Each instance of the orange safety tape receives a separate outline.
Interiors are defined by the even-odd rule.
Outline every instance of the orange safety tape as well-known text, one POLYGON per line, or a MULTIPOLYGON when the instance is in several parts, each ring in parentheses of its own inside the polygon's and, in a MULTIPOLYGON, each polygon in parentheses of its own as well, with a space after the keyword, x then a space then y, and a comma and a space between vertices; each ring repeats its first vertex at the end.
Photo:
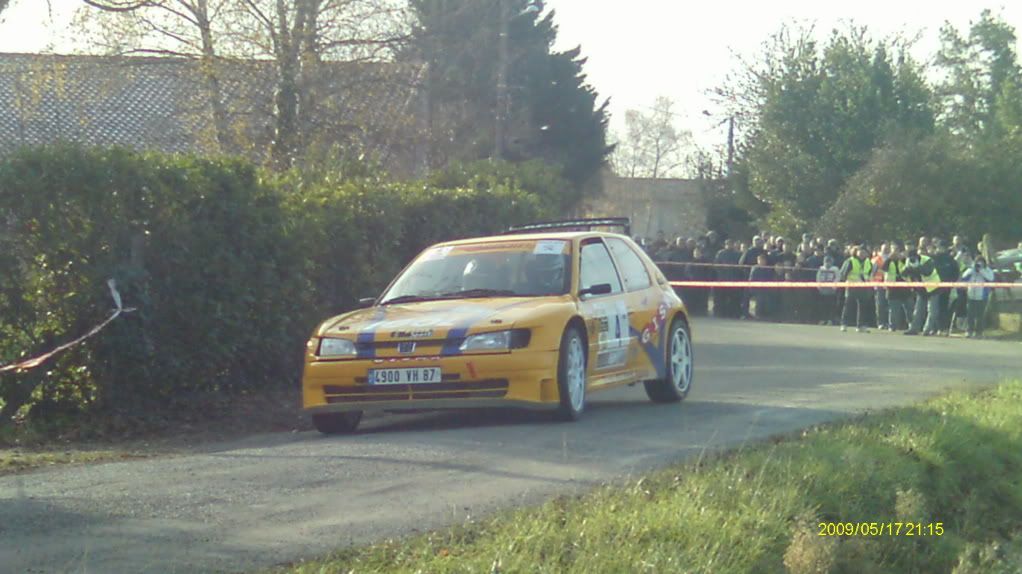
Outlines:
MULTIPOLYGON (((712 268, 750 268, 758 266, 758 264, 730 264, 710 262, 697 262, 689 261, 685 262, 663 261, 653 261, 659 267, 665 266, 669 267, 686 266, 694 266, 712 268)), ((810 268, 802 268, 792 267, 788 269, 803 270, 810 268)), ((767 268, 773 268, 776 266, 768 265, 767 268)), ((814 272, 817 268, 812 268, 814 272)))
POLYGON ((932 283, 920 282, 898 282, 894 283, 878 282, 846 282, 768 281, 761 282, 747 281, 668 281, 673 287, 749 288, 882 288, 981 288, 1015 288, 1022 289, 1022 283, 998 282, 977 283, 949 282, 932 283))
POLYGON ((116 306, 116 308, 112 315, 95 327, 83 335, 74 340, 57 347, 51 351, 28 360, 18 362, 0 367, 0 373, 11 371, 22 371, 31 369, 37 367, 60 352, 79 344, 85 340, 93 336, 100 331, 108 324, 115 319, 123 312, 131 312, 135 310, 134 308, 123 308, 120 295, 116 288, 116 283, 114 279, 109 279, 107 283, 116 306))

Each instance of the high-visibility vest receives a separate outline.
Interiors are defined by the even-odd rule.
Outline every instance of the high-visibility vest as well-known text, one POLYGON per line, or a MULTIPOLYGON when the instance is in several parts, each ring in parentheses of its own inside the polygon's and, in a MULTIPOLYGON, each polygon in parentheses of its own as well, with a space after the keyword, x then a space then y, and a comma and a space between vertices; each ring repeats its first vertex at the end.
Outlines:
POLYGON ((849 282, 863 282, 868 280, 872 270, 872 262, 867 259, 861 261, 855 257, 849 258, 850 266, 848 275, 846 279, 849 282))
POLYGON ((904 270, 905 266, 905 261, 897 261, 895 260, 890 262, 886 273, 885 282, 896 282, 904 270))
MULTIPOLYGON (((923 282, 930 283, 939 283, 940 279, 939 275, 935 267, 933 271, 927 276, 923 277, 923 282)), ((929 262, 931 258, 925 255, 920 255, 920 266, 922 266, 929 262)), ((935 291, 938 287, 933 287, 927 286, 926 288, 927 292, 931 292, 935 291)))
POLYGON ((879 254, 872 259, 873 267, 873 275, 872 280, 879 282, 884 281, 884 276, 883 265, 885 258, 879 254))

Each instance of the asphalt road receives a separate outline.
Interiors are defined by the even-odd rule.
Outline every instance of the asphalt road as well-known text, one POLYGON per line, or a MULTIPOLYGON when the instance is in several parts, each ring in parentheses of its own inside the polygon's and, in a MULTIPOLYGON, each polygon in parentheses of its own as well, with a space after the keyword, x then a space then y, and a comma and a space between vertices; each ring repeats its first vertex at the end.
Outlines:
POLYGON ((379 417, 364 424, 365 431, 354 437, 323 437, 313 432, 263 435, 228 444, 200 447, 194 455, 57 469, 0 478, 0 572, 171 572, 242 571, 320 555, 342 546, 408 534, 477 517, 497 507, 537 501, 554 493, 573 492, 721 446, 731 446, 870 409, 915 401, 948 388, 989 384, 1022 373, 1022 346, 1016 343, 913 337, 884 333, 840 333, 836 328, 709 320, 694 322, 697 376, 689 399, 680 406, 649 404, 640 386, 593 395, 590 409, 578 424, 550 423, 531 413, 495 411, 379 417))

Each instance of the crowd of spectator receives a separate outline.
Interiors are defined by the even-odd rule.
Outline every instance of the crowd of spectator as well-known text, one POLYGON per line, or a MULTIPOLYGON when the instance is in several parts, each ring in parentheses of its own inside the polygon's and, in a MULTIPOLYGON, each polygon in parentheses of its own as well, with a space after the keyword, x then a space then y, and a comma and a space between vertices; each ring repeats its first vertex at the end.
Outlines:
POLYGON ((700 237, 680 238, 669 243, 661 232, 655 240, 636 239, 672 281, 737 281, 750 283, 746 288, 684 287, 676 289, 693 314, 733 318, 779 320, 839 326, 843 331, 851 327, 865 333, 870 326, 911 335, 949 334, 955 329, 973 338, 983 336, 983 316, 991 290, 982 284, 993 281, 995 275, 983 256, 982 245, 969 246, 961 236, 954 236, 949 242, 939 238, 921 237, 915 242, 890 241, 878 245, 841 243, 804 233, 798 243, 764 233, 745 243, 722 237, 712 230, 700 237), (857 282, 910 283, 969 282, 977 286, 960 289, 932 287, 884 287, 834 288, 828 283, 857 282), (756 288, 755 283, 788 282, 814 283, 813 288, 756 288))

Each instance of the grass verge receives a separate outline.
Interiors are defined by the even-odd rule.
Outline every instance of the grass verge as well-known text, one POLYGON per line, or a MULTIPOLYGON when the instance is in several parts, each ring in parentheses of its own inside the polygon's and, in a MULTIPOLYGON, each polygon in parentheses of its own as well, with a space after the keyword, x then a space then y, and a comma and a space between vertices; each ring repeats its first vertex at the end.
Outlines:
POLYGON ((119 449, 89 448, 74 447, 66 450, 44 450, 40 451, 28 449, 10 448, 0 449, 0 476, 59 465, 92 463, 143 458, 150 455, 143 452, 119 449))
POLYGON ((808 430, 796 436, 665 469, 623 486, 606 486, 578 498, 558 498, 540 507, 505 512, 484 521, 418 537, 339 552, 328 558, 275 569, 275 573, 303 574, 395 572, 714 572, 867 573, 878 572, 952 572, 956 574, 1019 572, 1022 556, 1019 534, 1022 529, 1022 381, 977 394, 953 394, 924 403, 808 430), (820 536, 821 523, 877 523, 884 530, 876 535, 820 536))

